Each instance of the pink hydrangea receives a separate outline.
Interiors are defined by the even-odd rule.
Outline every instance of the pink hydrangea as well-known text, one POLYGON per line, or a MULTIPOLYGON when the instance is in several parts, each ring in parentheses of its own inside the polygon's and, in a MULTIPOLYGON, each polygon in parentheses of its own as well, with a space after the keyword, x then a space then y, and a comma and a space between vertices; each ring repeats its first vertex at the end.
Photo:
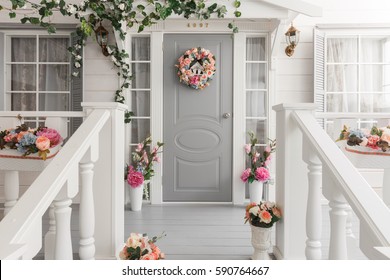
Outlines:
POLYGON ((37 132, 37 136, 44 136, 50 140, 50 147, 52 147, 56 146, 61 143, 63 139, 62 138, 58 132, 57 130, 50 128, 43 128, 43 129, 37 132))
POLYGON ((131 166, 130 165, 128 174, 127 179, 128 184, 133 188, 136 188, 142 185, 144 181, 144 178, 142 173, 135 170, 133 170, 135 169, 131 166))
POLYGON ((270 175, 268 169, 267 169, 263 167, 260 167, 255 170, 255 178, 259 181, 263 182, 268 180, 270 179, 270 175))
POLYGON ((244 182, 247 182, 249 177, 251 174, 251 170, 252 169, 248 168, 245 170, 244 171, 241 176, 241 180, 244 182))

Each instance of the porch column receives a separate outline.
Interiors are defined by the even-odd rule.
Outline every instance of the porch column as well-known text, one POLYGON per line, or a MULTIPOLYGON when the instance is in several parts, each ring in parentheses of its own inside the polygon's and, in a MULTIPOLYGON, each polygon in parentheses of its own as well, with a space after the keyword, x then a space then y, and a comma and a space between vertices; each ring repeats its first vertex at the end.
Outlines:
POLYGON ((276 181, 275 192, 276 202, 281 208, 283 216, 281 220, 276 223, 276 236, 274 252, 277 259, 306 259, 305 254, 306 230, 305 231, 306 219, 306 210, 308 190, 307 173, 307 168, 302 159, 302 134, 292 116, 295 111, 313 111, 317 106, 313 104, 280 104, 273 107, 276 112, 276 137, 277 141, 276 160, 276 181))
POLYGON ((96 163, 94 169, 94 179, 95 185, 93 189, 93 193, 94 201, 97 206, 95 209, 95 247, 96 251, 95 256, 96 259, 116 259, 119 251, 123 245, 124 241, 124 171, 125 163, 124 159, 125 153, 124 149, 125 145, 124 137, 125 133, 124 113, 128 106, 114 102, 90 102, 81 104, 88 115, 91 110, 98 109, 110 110, 110 118, 106 123, 100 132, 99 145, 99 159, 96 163))

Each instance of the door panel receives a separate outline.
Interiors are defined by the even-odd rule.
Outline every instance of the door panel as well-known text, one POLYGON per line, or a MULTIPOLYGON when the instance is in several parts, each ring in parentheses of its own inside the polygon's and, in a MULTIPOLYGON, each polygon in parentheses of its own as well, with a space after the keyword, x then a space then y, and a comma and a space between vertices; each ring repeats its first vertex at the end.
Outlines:
POLYGON ((164 36, 164 137, 163 170, 163 201, 213 201, 228 202, 232 201, 232 162, 232 118, 223 118, 224 113, 232 113, 232 40, 231 35, 185 35, 173 34, 164 36), (214 54, 216 61, 216 72, 208 87, 202 90, 195 90, 179 82, 176 65, 178 59, 185 51, 195 47, 202 47, 208 49, 214 54))

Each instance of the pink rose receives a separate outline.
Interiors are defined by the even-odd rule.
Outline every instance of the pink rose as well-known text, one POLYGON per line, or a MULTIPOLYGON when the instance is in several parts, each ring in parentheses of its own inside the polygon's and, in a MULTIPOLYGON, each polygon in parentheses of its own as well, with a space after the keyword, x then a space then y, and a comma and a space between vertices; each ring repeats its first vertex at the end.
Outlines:
POLYGON ((266 154, 267 153, 270 153, 271 151, 271 149, 268 145, 265 149, 266 154))
POLYGON ((141 172, 135 171, 133 167, 131 166, 130 165, 127 180, 128 184, 133 188, 134 188, 138 187, 142 185, 144 181, 144 178, 141 172))
POLYGON ((147 254, 143 256, 142 255, 141 260, 153 260, 151 256, 151 254, 147 254))
POLYGON ((35 143, 36 147, 41 151, 44 151, 49 149, 50 147, 50 141, 47 137, 43 136, 38 136, 35 143))
POLYGON ((195 75, 195 76, 190 77, 190 84, 195 85, 199 82, 199 76, 195 75))
POLYGON ((267 169, 263 167, 260 167, 255 170, 255 178, 259 181, 263 182, 268 180, 270 179, 270 175, 268 169, 267 169))
POLYGON ((377 135, 371 135, 368 139, 368 141, 367 146, 368 146, 373 149, 379 149, 379 146, 378 148, 377 143, 380 139, 381 138, 377 135))
POLYGON ((267 211, 261 211, 259 215, 262 222, 267 223, 267 224, 271 222, 272 218, 272 215, 267 211))
POLYGON ((246 144, 244 147, 246 153, 249 154, 251 151, 251 145, 250 144, 246 144))
POLYGON ((62 138, 58 132, 57 130, 49 128, 45 128, 37 132, 37 136, 43 136, 47 137, 50 141, 50 147, 52 147, 56 146, 61 143, 63 139, 62 138))
POLYGON ((241 180, 244 182, 247 182, 249 177, 251 174, 251 170, 250 168, 246 168, 248 169, 244 170, 241 176, 241 180))

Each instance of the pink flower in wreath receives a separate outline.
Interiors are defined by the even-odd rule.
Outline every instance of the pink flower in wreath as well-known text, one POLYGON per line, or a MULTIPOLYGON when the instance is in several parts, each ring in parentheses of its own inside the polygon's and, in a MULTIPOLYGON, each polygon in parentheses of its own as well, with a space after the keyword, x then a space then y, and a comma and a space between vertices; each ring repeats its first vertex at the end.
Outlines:
POLYGON ((248 169, 244 170, 241 176, 241 180, 244 182, 247 182, 249 177, 251 174, 251 170, 250 168, 246 168, 248 169))
POLYGON ((132 166, 131 167, 130 165, 128 174, 127 179, 128 184, 133 188, 136 188, 142 185, 144 181, 144 178, 141 172, 136 171, 132 166))
POLYGON ((271 222, 272 218, 272 215, 267 211, 261 211, 259 215, 260 216, 261 222, 263 222, 267 224, 271 222))
POLYGON ((50 147, 52 147, 56 146, 61 143, 63 139, 62 138, 57 130, 50 128, 45 128, 37 132, 37 136, 43 136, 47 137, 50 141, 50 147))
POLYGON ((267 169, 263 167, 260 167, 255 170, 255 178, 259 181, 263 182, 268 180, 270 179, 270 175, 268 169, 267 169))
POLYGON ((190 77, 190 84, 195 85, 199 82, 199 76, 197 75, 190 77))

